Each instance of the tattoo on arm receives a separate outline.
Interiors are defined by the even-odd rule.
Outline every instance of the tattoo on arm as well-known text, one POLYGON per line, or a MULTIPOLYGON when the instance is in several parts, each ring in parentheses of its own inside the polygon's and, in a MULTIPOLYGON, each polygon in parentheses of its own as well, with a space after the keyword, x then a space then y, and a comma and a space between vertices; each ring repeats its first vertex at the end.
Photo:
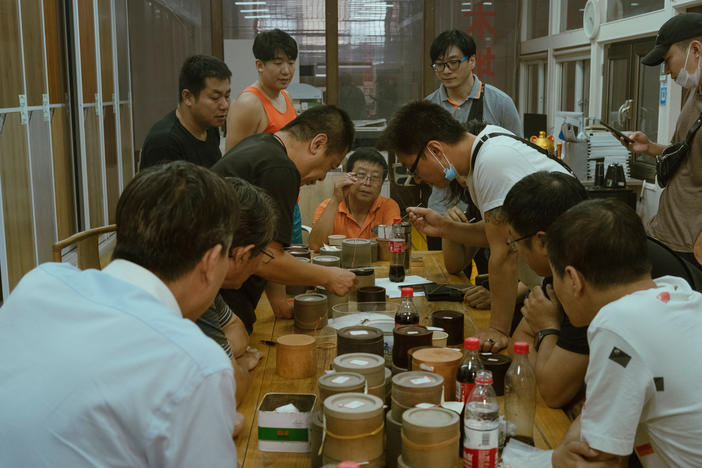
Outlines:
POLYGON ((497 207, 484 213, 484 218, 486 223, 495 224, 503 224, 505 221, 505 217, 501 207, 497 207))

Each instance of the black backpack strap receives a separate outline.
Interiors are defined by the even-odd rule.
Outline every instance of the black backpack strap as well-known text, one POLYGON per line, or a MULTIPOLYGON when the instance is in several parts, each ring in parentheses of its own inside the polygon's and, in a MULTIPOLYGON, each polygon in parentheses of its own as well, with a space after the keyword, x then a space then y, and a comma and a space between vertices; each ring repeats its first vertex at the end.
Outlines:
POLYGON ((702 125, 702 112, 696 121, 695 121, 689 130, 686 136, 686 143, 690 146, 691 146, 693 137, 702 125))
POLYGON ((469 114, 465 123, 466 124, 472 120, 476 120, 483 121, 483 110, 484 100, 485 86, 481 81, 480 85, 479 94, 478 98, 473 100, 469 114))
POLYGON ((571 168, 564 162, 562 160, 555 157, 545 149, 527 140, 512 134, 500 132, 495 132, 483 135, 477 144, 471 158, 471 171, 475 167, 475 163, 479 151, 485 141, 490 138, 501 136, 509 137, 529 146, 555 162, 556 162, 566 169, 571 175, 575 175, 571 168))

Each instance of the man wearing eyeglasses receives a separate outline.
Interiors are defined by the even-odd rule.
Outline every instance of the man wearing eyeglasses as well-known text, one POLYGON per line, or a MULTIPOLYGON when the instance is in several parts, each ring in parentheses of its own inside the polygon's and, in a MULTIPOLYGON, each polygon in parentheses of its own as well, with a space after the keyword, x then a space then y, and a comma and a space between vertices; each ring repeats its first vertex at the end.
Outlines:
POLYGON ((541 170, 568 172, 563 166, 505 129, 489 124, 476 134, 470 132, 439 105, 421 101, 404 105, 390 121, 381 139, 381 146, 396 153, 398 160, 406 167, 418 182, 425 182, 433 187, 446 188, 451 187, 452 193, 467 193, 480 211, 484 221, 471 224, 454 222, 427 208, 407 208, 411 220, 424 234, 445 238, 468 245, 491 248, 488 266, 491 301, 490 328, 479 332, 483 350, 499 351, 507 346, 516 302, 518 278, 528 286, 535 284, 532 271, 527 268, 519 269, 517 257, 508 244, 508 231, 500 208, 510 188, 524 176, 541 170))
POLYGON ((388 171, 387 163, 381 154, 372 147, 359 148, 350 155, 345 167, 347 174, 336 181, 332 197, 319 204, 314 215, 314 222, 309 238, 309 247, 317 251, 331 234, 342 234, 349 238, 373 238, 372 228, 379 224, 392 224, 393 219, 401 216, 398 204, 392 199, 380 196, 382 185, 388 171))
MULTIPOLYGON (((430 49, 432 67, 441 83, 438 89, 428 95, 425 99, 441 106, 452 114, 453 118, 464 124, 470 121, 475 120, 503 127, 518 136, 522 136, 522 127, 519 115, 512 99, 505 93, 499 89, 486 83, 481 82, 473 72, 476 66, 476 44, 472 37, 460 30, 447 30, 438 35, 433 42, 430 49)), ((446 202, 447 191, 438 187, 434 187, 427 206, 442 215, 452 206, 446 202)), ((466 204, 459 201, 458 206, 465 212, 466 204)))

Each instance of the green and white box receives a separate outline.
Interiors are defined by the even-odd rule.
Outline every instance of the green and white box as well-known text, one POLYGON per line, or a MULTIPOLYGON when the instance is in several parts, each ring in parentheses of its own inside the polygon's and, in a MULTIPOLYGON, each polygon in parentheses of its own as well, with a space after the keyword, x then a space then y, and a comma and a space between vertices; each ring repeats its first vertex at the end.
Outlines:
POLYGON ((277 452, 310 452, 310 417, 316 401, 316 394, 311 394, 266 393, 258 409, 258 449, 262 451, 277 452), (280 412, 275 409, 292 404, 299 412, 280 412))

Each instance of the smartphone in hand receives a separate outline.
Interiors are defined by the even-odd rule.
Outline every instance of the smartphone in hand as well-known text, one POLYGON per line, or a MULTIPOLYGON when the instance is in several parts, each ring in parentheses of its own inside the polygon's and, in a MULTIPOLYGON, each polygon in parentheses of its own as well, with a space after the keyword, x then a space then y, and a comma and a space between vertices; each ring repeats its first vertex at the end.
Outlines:
POLYGON ((613 133, 619 138, 624 139, 624 141, 628 144, 634 143, 635 142, 631 138, 624 134, 620 131, 614 128, 602 120, 600 120, 600 124, 607 128, 609 130, 613 133))

